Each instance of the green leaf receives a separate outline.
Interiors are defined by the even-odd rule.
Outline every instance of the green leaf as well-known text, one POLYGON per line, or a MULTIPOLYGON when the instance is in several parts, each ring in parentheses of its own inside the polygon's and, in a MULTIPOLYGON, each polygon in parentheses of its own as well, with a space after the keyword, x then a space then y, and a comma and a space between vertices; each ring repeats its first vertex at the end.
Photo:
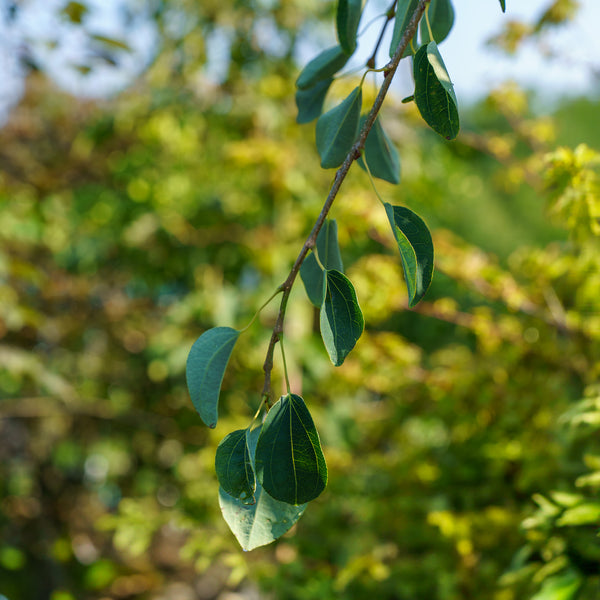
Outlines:
POLYGON ((271 497, 289 504, 298 505, 314 499, 324 490, 327 482, 327 469, 318 434, 309 411, 301 397, 293 393, 282 397, 269 411, 263 425, 256 449, 256 472, 258 480, 271 497))
POLYGON ((567 509, 555 523, 559 526, 573 526, 595 524, 600 523, 600 503, 586 503, 567 509))
MULTIPOLYGON (((343 272, 343 266, 338 241, 336 221, 327 219, 324 223, 317 238, 316 247, 319 259, 322 265, 327 269, 335 269, 343 272)), ((324 291, 323 287, 324 271, 318 263, 313 253, 311 253, 305 258, 300 270, 300 274, 308 296, 311 303, 317 307, 321 307, 323 300, 324 291)))
POLYGON ((314 86, 319 82, 330 78, 338 72, 346 63, 349 58, 341 47, 338 45, 325 50, 307 64, 301 72, 296 82, 296 86, 300 89, 306 89, 314 86))
POLYGON ((316 126, 316 144, 321 160, 321 167, 326 168, 336 168, 342 164, 353 144, 357 134, 362 102, 362 92, 360 87, 356 87, 340 104, 319 117, 316 126))
MULTIPOLYGON (((418 0, 399 0, 397 6, 394 27, 389 51, 390 59, 394 55, 399 45, 403 35, 418 5, 418 0)), ((404 56, 412 55, 412 51, 409 44, 405 53, 404 56)))
POLYGON ((579 573, 572 569, 566 570, 566 572, 548 577, 544 582, 542 588, 531 600, 573 600, 576 596, 583 582, 579 573))
POLYGON ((333 77, 316 83, 313 87, 302 89, 297 89, 295 96, 296 103, 298 110, 298 114, 296 119, 297 123, 302 124, 307 123, 317 118, 321 115, 325 98, 333 80, 333 77))
POLYGON ((450 0, 431 0, 428 11, 428 15, 434 40, 430 38, 427 24, 425 19, 421 20, 420 28, 421 44, 426 44, 433 40, 439 44, 446 39, 453 26, 455 17, 454 10, 450 0))
POLYGON ((363 332, 364 324, 364 319, 358 303, 354 288, 348 278, 342 273, 336 270, 328 270, 325 277, 324 288, 325 295, 320 314, 321 335, 325 346, 332 362, 336 366, 340 366, 353 348, 363 332))
POLYGON ((217 477, 221 487, 225 492, 247 504, 254 504, 254 493, 256 486, 254 471, 252 467, 247 437, 248 429, 233 431, 222 440, 217 448, 215 459, 215 466, 217 477))
POLYGON ((355 51, 357 40, 357 31, 361 15, 362 7, 362 0, 338 0, 336 20, 338 38, 341 46, 345 53, 350 55, 355 51))
POLYGON ((453 86, 435 42, 430 42, 429 44, 421 46, 414 57, 415 101, 423 118, 433 130, 449 140, 457 136, 459 129, 459 119, 457 107, 457 102, 453 86))
POLYGON ((234 346, 239 336, 239 331, 226 327, 218 327, 205 331, 194 343, 187 358, 186 371, 187 383, 192 402, 205 424, 211 428, 215 428, 218 418, 218 398, 225 370, 234 346))
POLYGON ((395 206, 385 203, 385 208, 399 249, 406 282, 410 307, 415 306, 424 296, 431 282, 433 273, 433 245, 431 235, 426 225, 420 217, 405 207, 395 206))
MULTIPOLYGON (((398 184, 400 180, 400 163, 397 151, 385 132, 378 116, 365 141, 364 156, 370 171, 373 176, 384 180, 394 184, 398 184)), ((361 167, 366 170, 362 156, 358 162, 361 167)), ((363 117, 359 126, 360 129, 366 117, 363 117)))
POLYGON ((506 7, 505 0, 499 0, 500 2, 501 8, 503 13, 505 13, 506 9, 506 7))
MULTIPOLYGON (((256 484, 255 496, 255 503, 251 505, 245 504, 240 500, 226 493, 223 488, 219 488, 219 504, 224 518, 243 549, 247 551, 270 543, 285 534, 299 519, 306 508, 306 504, 295 506, 276 500, 267 494, 260 484, 256 484)), ((248 445, 252 462, 254 462, 256 447, 261 427, 257 427, 248 436, 248 445)))

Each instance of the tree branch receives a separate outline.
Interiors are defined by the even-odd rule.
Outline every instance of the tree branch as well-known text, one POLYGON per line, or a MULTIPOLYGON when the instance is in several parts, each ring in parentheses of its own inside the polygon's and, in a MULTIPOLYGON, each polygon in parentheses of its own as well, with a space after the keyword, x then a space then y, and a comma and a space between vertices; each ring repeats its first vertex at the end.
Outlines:
POLYGON ((384 80, 378 94, 361 130, 357 140, 347 155, 343 163, 336 173, 331 189, 312 230, 305 242, 287 278, 279 287, 283 292, 280 307, 270 340, 263 368, 265 374, 262 397, 268 410, 272 403, 271 377, 274 349, 283 330, 283 326, 287 304, 292 287, 302 264, 308 253, 315 246, 317 237, 345 178, 353 162, 360 157, 367 137, 376 119, 407 46, 416 33, 419 22, 430 0, 420 0, 392 58, 384 70, 384 80))

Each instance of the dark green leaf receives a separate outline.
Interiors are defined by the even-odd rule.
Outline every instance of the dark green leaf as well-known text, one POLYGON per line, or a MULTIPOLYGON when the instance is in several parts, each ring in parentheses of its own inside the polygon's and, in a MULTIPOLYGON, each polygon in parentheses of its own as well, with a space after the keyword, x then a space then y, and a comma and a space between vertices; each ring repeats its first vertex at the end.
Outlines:
POLYGON ((420 47, 414 58, 415 101, 423 118, 432 129, 447 139, 453 139, 457 136, 459 129, 459 119, 456 98, 452 83, 435 42, 430 43, 420 47))
MULTIPOLYGON (((397 151, 385 132, 378 117, 375 122, 366 139, 364 151, 364 156, 370 171, 373 176, 384 180, 394 184, 398 184, 400 180, 400 163, 397 151)), ((361 167, 366 170, 362 156, 358 162, 361 167)), ((360 129, 366 117, 363 117, 359 126, 360 129)))
POLYGON ((405 207, 395 206, 386 203, 385 208, 400 252, 409 298, 409 306, 415 306, 424 296, 431 282, 433 271, 433 245, 431 235, 426 225, 420 217, 405 207))
POLYGON ((326 168, 337 168, 343 163, 355 140, 357 133, 362 103, 362 92, 360 87, 356 87, 340 104, 319 117, 316 126, 316 144, 321 160, 321 167, 326 168))
MULTIPOLYGON (((394 55, 399 45, 403 35, 418 5, 418 0, 399 0, 397 6, 394 26, 389 53, 391 58, 394 55)), ((404 56, 412 55, 412 51, 409 44, 405 53, 404 56)))
POLYGON ((357 31, 361 15, 362 7, 362 0, 338 0, 337 15, 336 22, 339 42, 344 51, 349 55, 353 53, 356 47, 356 41, 357 31))
POLYGON ((312 87, 304 89, 297 89, 295 96, 296 103, 298 110, 298 114, 296 119, 297 123, 302 124, 307 123, 317 118, 321 115, 325 98, 333 80, 334 79, 330 78, 319 82, 312 87))
MULTIPOLYGON (((254 496, 255 504, 248 505, 226 493, 221 487, 219 491, 219 503, 224 518, 233 533, 244 550, 248 551, 260 546, 270 543, 284 534, 298 521, 306 508, 306 504, 295 506, 274 499, 265 492, 261 485, 257 484, 254 496)), ((248 444, 252 462, 254 462, 255 451, 261 427, 253 430, 248 436, 248 444)))
POLYGON ((502 10, 503 14, 506 10, 506 7, 505 0, 499 0, 502 10))
POLYGON ((568 569, 567 571, 548 577, 544 582, 541 590, 530 600, 573 600, 576 596, 583 582, 581 575, 573 569, 568 569))
POLYGON ((215 467, 218 480, 222 489, 232 496, 239 499, 246 504, 254 504, 254 492, 256 487, 254 471, 252 467, 247 437, 248 430, 237 430, 228 435, 222 440, 217 448, 215 460, 215 467))
POLYGON ((340 366, 353 348, 363 332, 364 324, 364 319, 358 303, 355 291, 351 283, 344 274, 336 270, 326 270, 324 290, 325 294, 324 301, 321 307, 320 318, 321 335, 325 346, 332 362, 336 366, 340 366))
POLYGON ((330 78, 334 75, 346 64, 348 57, 341 47, 338 45, 325 50, 307 64, 300 74, 296 82, 296 86, 300 89, 305 89, 313 86, 319 82, 330 78))
POLYGON ((421 20, 420 28, 421 44, 425 44, 434 41, 439 44, 447 37, 451 30, 454 23, 455 16, 453 7, 450 0, 431 0, 428 11, 429 20, 434 40, 430 39, 428 27, 425 19, 421 20))
POLYGON ((414 94, 401 99, 403 100, 400 101, 404 104, 410 103, 410 102, 414 101, 414 94))
POLYGON ((271 497, 289 504, 298 505, 314 499, 324 490, 327 482, 327 469, 316 428, 303 399, 299 395, 289 394, 282 397, 269 411, 263 425, 256 449, 256 472, 258 480, 271 497))
POLYGON ((192 402, 205 424, 212 428, 216 426, 218 415, 218 398, 225 370, 234 346, 239 336, 238 331, 228 327, 218 327, 206 331, 194 343, 187 358, 186 371, 187 383, 192 402))
MULTIPOLYGON (((335 220, 326 220, 323 225, 317 238, 316 246, 319 259, 322 265, 327 269, 335 269, 343 272, 343 265, 338 243, 337 230, 337 224, 335 220)), ((307 256, 302 265, 300 270, 300 274, 310 301, 317 307, 321 307, 323 300, 323 284, 324 272, 312 252, 307 256)))

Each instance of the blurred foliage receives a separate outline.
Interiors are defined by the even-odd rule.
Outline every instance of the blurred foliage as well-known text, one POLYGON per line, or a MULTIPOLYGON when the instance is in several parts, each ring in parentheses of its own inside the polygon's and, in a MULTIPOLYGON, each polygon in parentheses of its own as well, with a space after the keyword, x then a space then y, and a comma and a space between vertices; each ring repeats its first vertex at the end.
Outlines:
MULTIPOLYGON (((185 390, 184 369, 189 346, 205 329, 219 325, 242 326, 285 277, 323 201, 331 176, 320 169, 309 129, 295 125, 293 45, 302 26, 332 15, 331 3, 221 2, 180 4, 188 18, 141 81, 117 99, 97 105, 74 100, 51 89, 41 73, 31 74, 26 97, 0 132, 0 516, 0 594, 13 599, 229 598, 326 599, 400 598, 520 600, 524 598, 597 600, 600 583, 599 492, 600 486, 600 254, 598 230, 598 138, 578 139, 573 147, 557 146, 563 114, 591 137, 593 130, 577 122, 587 114, 563 106, 554 119, 532 115, 527 96, 509 84, 465 116, 464 132, 454 144, 439 143, 420 123, 414 109, 393 98, 384 110, 402 158, 401 186, 379 185, 383 198, 419 210, 434 231, 436 270, 430 293, 415 310, 408 310, 402 274, 387 220, 362 171, 353 169, 334 208, 344 257, 368 326, 345 365, 334 371, 315 331, 319 321, 298 284, 288 310, 286 350, 293 387, 311 403, 329 465, 329 486, 290 533, 273 545, 244 555, 219 514, 213 459, 222 432, 245 426, 260 402, 261 368, 274 315, 269 308, 237 345, 223 385, 220 425, 216 432, 201 425, 185 390), (233 28, 232 63, 220 86, 205 76, 205 38, 216 27, 233 28), (269 18, 289 44, 287 53, 269 54, 257 41, 255 24, 269 18)), ((283 386, 278 364, 274 386, 283 386)))

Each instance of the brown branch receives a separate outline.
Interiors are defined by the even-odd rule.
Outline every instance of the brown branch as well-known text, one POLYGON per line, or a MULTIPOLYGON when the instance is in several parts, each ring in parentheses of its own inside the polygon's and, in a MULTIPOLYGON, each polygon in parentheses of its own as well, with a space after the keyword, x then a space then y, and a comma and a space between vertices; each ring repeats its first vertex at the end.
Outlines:
POLYGON ((309 251, 315 246, 317 237, 343 182, 346 177, 353 162, 360 156, 365 144, 366 139, 376 119, 407 46, 416 33, 419 22, 430 0, 420 0, 392 58, 384 70, 384 80, 379 92, 360 132, 358 139, 350 150, 341 166, 336 173, 331 189, 312 230, 305 242, 287 278, 279 287, 283 292, 279 311, 270 340, 263 368, 265 374, 262 397, 268 409, 271 405, 272 396, 271 385, 271 374, 273 367, 273 359, 274 349, 282 334, 286 308, 290 293, 301 266, 309 251))

